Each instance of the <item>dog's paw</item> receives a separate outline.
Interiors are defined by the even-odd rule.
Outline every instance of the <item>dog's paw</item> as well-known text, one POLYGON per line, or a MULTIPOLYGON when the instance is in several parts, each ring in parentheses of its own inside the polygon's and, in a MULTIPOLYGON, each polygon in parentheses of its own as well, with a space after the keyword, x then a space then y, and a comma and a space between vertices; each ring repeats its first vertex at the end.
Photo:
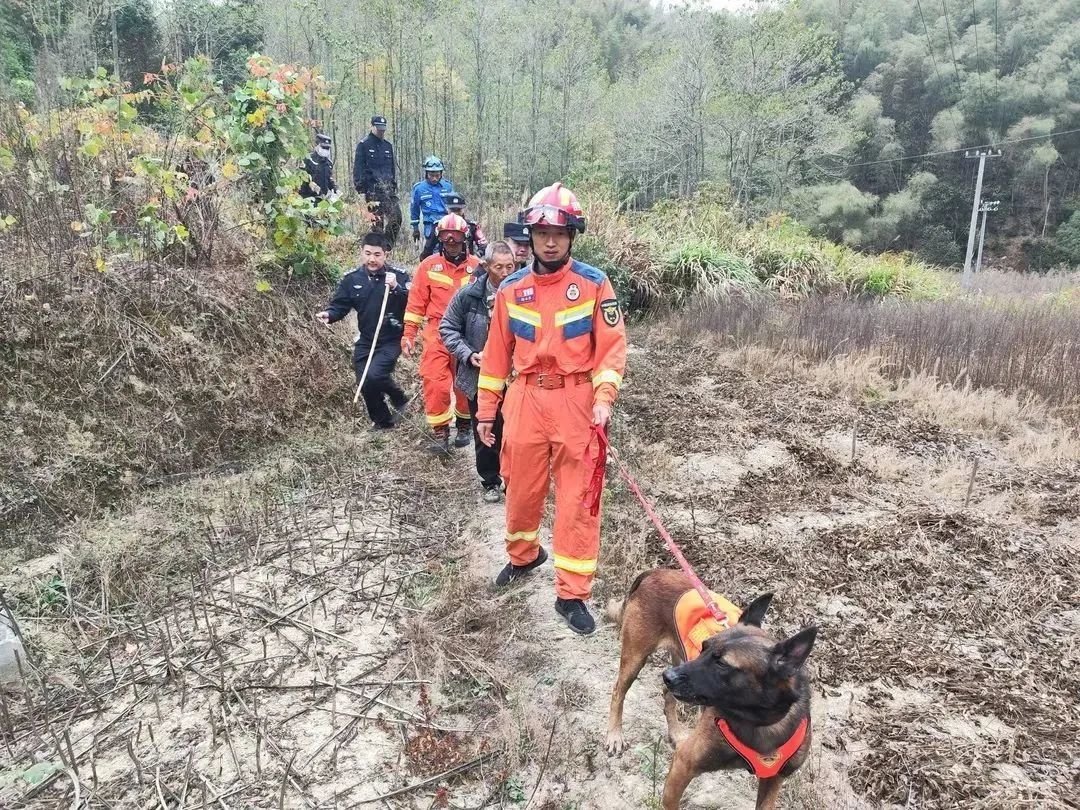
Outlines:
POLYGON ((606 748, 609 755, 618 756, 626 749, 626 746, 621 729, 617 729, 608 731, 606 743, 606 748))

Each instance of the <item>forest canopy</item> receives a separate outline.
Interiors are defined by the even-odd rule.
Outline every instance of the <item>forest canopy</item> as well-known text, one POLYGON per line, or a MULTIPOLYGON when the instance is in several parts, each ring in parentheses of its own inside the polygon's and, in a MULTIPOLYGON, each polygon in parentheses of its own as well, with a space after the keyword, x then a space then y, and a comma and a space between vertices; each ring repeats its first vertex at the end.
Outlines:
POLYGON ((454 182, 482 205, 506 205, 551 179, 612 189, 625 206, 638 207, 715 186, 746 219, 786 210, 818 234, 866 250, 910 250, 931 263, 954 264, 963 261, 977 161, 964 158, 964 148, 994 144, 1003 154, 988 161, 983 197, 1002 202, 989 230, 987 251, 1020 268, 1080 263, 1080 7, 1077 0, 815 0, 754 3, 748 12, 719 11, 714 4, 659 5, 639 0, 367 0, 359 5, 341 0, 10 0, 0 8, 0 90, 7 99, 40 110, 64 104, 60 79, 107 68, 138 89, 145 75, 202 53, 209 57, 216 77, 227 86, 239 80, 249 55, 258 50, 275 60, 314 66, 325 76, 334 102, 310 115, 336 142, 339 179, 351 172, 352 149, 375 112, 388 116, 403 179, 419 178, 419 162, 430 152, 442 157, 454 182))

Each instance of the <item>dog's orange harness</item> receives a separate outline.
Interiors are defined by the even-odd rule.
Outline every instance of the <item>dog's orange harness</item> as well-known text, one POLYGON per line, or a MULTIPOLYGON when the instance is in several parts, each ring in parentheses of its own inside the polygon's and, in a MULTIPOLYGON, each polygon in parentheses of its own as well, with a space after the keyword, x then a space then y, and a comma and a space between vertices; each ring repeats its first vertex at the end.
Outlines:
POLYGON ((724 616, 724 622, 715 619, 699 593, 692 589, 682 595, 676 604, 674 612, 674 620, 687 662, 696 659, 701 653, 704 642, 709 638, 735 625, 739 620, 741 613, 740 609, 723 597, 710 591, 711 596, 724 616))
MULTIPOLYGON (((711 596, 724 615, 723 623, 714 617, 697 590, 689 590, 679 598, 674 610, 674 621, 687 662, 700 656, 704 641, 736 624, 741 616, 739 608, 725 598, 710 591, 711 596)), ((775 777, 798 751, 804 742, 809 728, 809 717, 803 718, 791 737, 775 751, 766 755, 751 748, 738 739, 726 721, 718 717, 715 726, 731 747, 745 762, 750 772, 760 779, 775 777)))
POLYGON ((790 738, 771 754, 765 755, 749 747, 739 740, 726 721, 718 717, 715 722, 718 729, 732 749, 744 760, 750 772, 760 779, 774 778, 798 751, 804 742, 809 728, 809 717, 803 718, 790 738))

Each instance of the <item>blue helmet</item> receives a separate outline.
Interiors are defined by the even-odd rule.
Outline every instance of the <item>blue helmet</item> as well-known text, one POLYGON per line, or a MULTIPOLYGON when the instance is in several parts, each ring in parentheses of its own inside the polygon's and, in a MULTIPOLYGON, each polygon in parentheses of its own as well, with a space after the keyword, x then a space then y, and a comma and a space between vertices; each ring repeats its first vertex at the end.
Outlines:
POLYGON ((444 172, 444 166, 441 160, 437 157, 431 154, 424 162, 422 167, 425 172, 444 172))

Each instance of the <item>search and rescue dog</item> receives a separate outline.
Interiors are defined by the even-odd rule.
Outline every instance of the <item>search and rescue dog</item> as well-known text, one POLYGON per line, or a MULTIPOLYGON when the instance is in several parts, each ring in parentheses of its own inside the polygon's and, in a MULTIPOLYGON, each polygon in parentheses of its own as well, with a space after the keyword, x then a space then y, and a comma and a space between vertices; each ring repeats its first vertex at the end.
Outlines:
POLYGON ((701 773, 744 766, 758 777, 757 808, 775 808, 782 781, 801 766, 810 751, 810 688, 802 667, 816 640, 817 628, 812 626, 781 642, 774 641, 760 626, 773 594, 761 595, 742 611, 724 598, 712 595, 727 621, 717 621, 684 574, 676 570, 656 569, 638 575, 623 603, 609 604, 609 617, 621 626, 621 654, 619 674, 611 700, 607 740, 608 753, 619 754, 625 747, 622 730, 623 706, 627 691, 654 650, 662 648, 671 653, 674 665, 664 672, 664 709, 670 738, 677 748, 665 782, 662 805, 665 810, 676 810, 687 785, 701 773), (694 728, 684 728, 677 717, 676 700, 703 708, 694 728))

